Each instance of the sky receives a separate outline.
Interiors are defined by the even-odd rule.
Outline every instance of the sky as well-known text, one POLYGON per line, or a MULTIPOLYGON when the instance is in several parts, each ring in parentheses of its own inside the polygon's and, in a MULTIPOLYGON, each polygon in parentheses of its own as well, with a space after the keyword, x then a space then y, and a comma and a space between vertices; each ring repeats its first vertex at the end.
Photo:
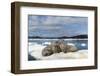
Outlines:
POLYGON ((52 16, 48 15, 28 15, 28 36, 34 36, 49 37, 59 37, 66 36, 68 37, 78 35, 84 34, 88 34, 88 17, 71 16, 54 16, 50 15, 52 16))

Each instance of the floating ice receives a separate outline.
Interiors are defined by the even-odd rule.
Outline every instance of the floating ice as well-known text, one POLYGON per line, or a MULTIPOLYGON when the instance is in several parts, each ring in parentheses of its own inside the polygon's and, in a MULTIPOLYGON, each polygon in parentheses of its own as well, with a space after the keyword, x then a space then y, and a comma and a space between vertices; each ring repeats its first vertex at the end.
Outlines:
POLYGON ((75 46, 75 44, 71 43, 67 43, 67 45, 70 45, 75 46))
POLYGON ((81 46, 86 46, 86 44, 84 43, 82 43, 81 46))

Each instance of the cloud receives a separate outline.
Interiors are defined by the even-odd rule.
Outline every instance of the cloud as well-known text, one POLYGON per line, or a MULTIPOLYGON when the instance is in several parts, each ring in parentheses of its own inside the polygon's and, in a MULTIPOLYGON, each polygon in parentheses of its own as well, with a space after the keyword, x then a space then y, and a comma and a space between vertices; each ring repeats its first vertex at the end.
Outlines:
POLYGON ((65 24, 78 23, 82 23, 87 22, 87 17, 76 17, 66 16, 68 17, 64 16, 43 16, 39 15, 41 16, 37 15, 38 16, 31 15, 33 16, 29 16, 29 24, 32 25, 38 25, 42 24, 43 25, 47 25, 52 24, 50 25, 55 24, 65 24))
POLYGON ((51 25, 48 26, 44 25, 46 26, 42 25, 36 25, 38 26, 33 25, 28 29, 31 30, 38 30, 36 29, 40 30, 38 29, 43 30, 52 30, 61 29, 61 26, 51 26, 53 25, 49 26, 51 25))
POLYGON ((35 15, 29 15, 28 17, 29 23, 28 21, 29 30, 29 34, 34 35, 47 36, 51 35, 49 36, 70 36, 78 34, 83 34, 88 32, 88 27, 87 29, 88 23, 88 18, 86 17, 79 17, 65 16, 61 17, 63 16, 49 16, 35 15))

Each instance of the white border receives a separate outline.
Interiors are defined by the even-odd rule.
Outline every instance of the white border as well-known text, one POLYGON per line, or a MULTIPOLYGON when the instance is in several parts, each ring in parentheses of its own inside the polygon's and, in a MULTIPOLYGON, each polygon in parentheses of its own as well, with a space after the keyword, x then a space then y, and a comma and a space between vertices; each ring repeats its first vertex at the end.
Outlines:
POLYGON ((21 33, 20 36, 20 45, 21 43, 20 48, 20 68, 21 70, 30 69, 36 69, 51 68, 67 67, 83 66, 87 66, 94 65, 94 11, 82 10, 66 9, 62 9, 48 8, 32 7, 21 7, 20 10, 20 25, 21 23, 20 28, 21 33), (51 60, 53 61, 49 60, 51 61, 48 60, 44 61, 46 60, 40 61, 28 61, 28 56, 27 51, 28 45, 27 47, 28 41, 27 43, 28 39, 27 40, 28 36, 28 31, 27 33, 28 27, 28 14, 44 15, 56 15, 60 16, 58 15, 63 16, 75 16, 88 17, 88 58, 86 59, 77 59, 73 60, 75 59, 71 60, 72 59, 65 61, 67 60, 51 60))

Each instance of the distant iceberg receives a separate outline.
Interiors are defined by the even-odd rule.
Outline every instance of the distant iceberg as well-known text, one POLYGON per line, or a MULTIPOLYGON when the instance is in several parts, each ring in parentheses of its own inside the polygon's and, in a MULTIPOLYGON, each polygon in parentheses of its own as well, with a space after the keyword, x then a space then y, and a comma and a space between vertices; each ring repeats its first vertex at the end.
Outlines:
POLYGON ((52 43, 50 42, 45 42, 41 45, 50 45, 52 43))

